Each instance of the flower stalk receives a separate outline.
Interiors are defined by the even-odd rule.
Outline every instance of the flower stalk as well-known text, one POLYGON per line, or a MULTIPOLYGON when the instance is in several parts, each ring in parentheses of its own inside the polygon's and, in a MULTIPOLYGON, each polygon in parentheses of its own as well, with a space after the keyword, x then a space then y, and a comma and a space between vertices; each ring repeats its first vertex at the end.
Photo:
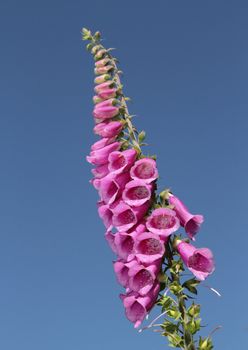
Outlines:
POLYGON ((189 243, 194 239, 203 221, 203 215, 192 215, 181 201, 168 189, 156 195, 158 173, 155 156, 145 156, 141 150, 144 145, 145 131, 138 132, 133 123, 127 104, 128 99, 124 94, 116 59, 111 54, 112 49, 107 49, 102 45, 100 31, 93 34, 88 30, 84 28, 82 32, 83 39, 88 41, 87 50, 91 51, 95 61, 95 91, 97 95, 92 98, 95 104, 93 114, 95 122, 94 132, 102 138, 93 145, 87 160, 96 167, 92 171, 94 177, 91 181, 99 193, 98 211, 107 229, 105 236, 111 248, 117 256, 114 267, 118 282, 127 290, 120 296, 125 308, 127 318, 134 323, 135 327, 139 327, 146 316, 155 305, 162 306, 162 312, 146 329, 157 326, 161 327, 161 334, 167 338, 170 346, 186 350, 209 350, 214 349, 210 337, 196 339, 196 334, 201 330, 200 306, 193 301, 197 292, 197 285, 215 270, 211 251, 206 248, 198 249, 189 243), (184 273, 186 267, 194 274, 193 278, 185 279, 184 273), (184 238, 177 232, 182 226, 189 238, 184 238), (163 316, 165 321, 158 324, 154 323, 163 316))

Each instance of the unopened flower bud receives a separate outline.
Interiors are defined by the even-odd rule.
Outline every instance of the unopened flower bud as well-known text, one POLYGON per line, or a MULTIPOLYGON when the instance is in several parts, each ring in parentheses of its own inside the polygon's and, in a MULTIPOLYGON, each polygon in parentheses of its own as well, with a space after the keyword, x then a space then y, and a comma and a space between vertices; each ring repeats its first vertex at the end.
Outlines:
POLYGON ((94 82, 96 83, 94 84, 100 84, 112 78, 111 77, 109 74, 104 74, 102 75, 101 75, 95 78, 94 82))
POLYGON ((94 96, 93 97, 93 103, 96 104, 101 102, 105 100, 101 98, 97 95, 96 95, 94 96))
POLYGON ((91 51, 92 54, 95 55, 97 51, 101 49, 103 47, 101 45, 97 45, 93 47, 91 51))
POLYGON ((97 52, 94 57, 94 58, 96 61, 102 58, 103 58, 103 56, 108 52, 104 49, 101 49, 98 51, 97 52))
POLYGON ((110 71, 114 68, 112 65, 108 65, 106 66, 98 67, 94 69, 94 72, 96 75, 108 73, 110 71))
POLYGON ((106 64, 110 63, 110 59, 108 58, 104 58, 100 60, 95 62, 95 66, 97 67, 101 67, 106 65, 106 64))

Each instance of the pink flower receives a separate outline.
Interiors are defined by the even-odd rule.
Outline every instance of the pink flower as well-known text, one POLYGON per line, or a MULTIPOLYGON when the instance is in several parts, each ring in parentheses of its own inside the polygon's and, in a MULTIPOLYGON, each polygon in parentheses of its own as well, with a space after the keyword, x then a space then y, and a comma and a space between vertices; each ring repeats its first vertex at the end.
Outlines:
POLYGON ((93 97, 93 103, 96 104, 101 102, 105 100, 103 99, 97 95, 96 95, 94 96, 93 97))
POLYGON ((108 205, 101 202, 98 207, 98 213, 101 219, 102 219, 104 224, 107 229, 107 230, 111 230, 113 227, 112 222, 112 218, 113 214, 108 205))
POLYGON ((94 84, 100 84, 105 82, 111 79, 111 75, 107 74, 102 74, 104 75, 101 75, 95 78, 94 82, 96 83, 94 84))
POLYGON ((151 185, 146 184, 143 180, 134 180, 127 183, 123 192, 122 197, 124 202, 131 206, 139 206, 150 200, 151 196, 151 185))
POLYGON ((109 156, 109 171, 113 172, 117 174, 127 170, 132 166, 136 158, 137 154, 136 150, 132 149, 130 149, 120 152, 121 151, 112 152, 109 156))
POLYGON ((98 97, 104 100, 107 99, 115 97, 117 93, 117 89, 113 88, 111 89, 105 89, 101 91, 98 93, 98 97))
POLYGON ((119 108, 115 106, 109 106, 99 107, 99 108, 96 106, 93 111, 93 114, 94 118, 101 120, 111 119, 119 113, 119 108))
POLYGON ((103 122, 99 124, 97 124, 94 128, 94 132, 100 136, 105 137, 109 137, 107 138, 113 137, 118 135, 123 127, 123 125, 121 122, 117 121, 113 121, 109 122, 103 122))
POLYGON ((161 260, 165 252, 165 247, 164 243, 159 236, 153 233, 149 232, 143 232, 136 237, 135 241, 134 250, 137 260, 144 264, 151 264, 158 260, 162 261, 161 260))
POLYGON ((94 151, 98 150, 110 144, 111 143, 113 143, 114 139, 115 138, 103 138, 93 144, 91 147, 91 150, 94 151))
POLYGON ((173 210, 166 208, 159 208, 154 210, 148 219, 146 225, 149 231, 156 234, 160 235, 162 237, 167 237, 173 233, 173 232, 177 231, 180 225, 178 218, 177 219, 176 214, 173 210))
POLYGON ((114 240, 116 248, 117 254, 120 258, 125 260, 128 261, 132 260, 134 257, 134 248, 135 240, 137 236, 138 232, 134 231, 130 233, 122 232, 117 232, 115 235, 115 240, 114 240))
POLYGON ((156 163, 153 159, 147 158, 143 158, 137 161, 136 161, 130 172, 131 177, 135 180, 144 180, 146 183, 150 183, 158 178, 158 172, 156 167, 156 163))
POLYGON ((201 215, 195 215, 191 214, 183 203, 175 196, 170 194, 169 199, 169 203, 174 206, 173 211, 174 209, 179 219, 181 224, 185 229, 186 232, 191 239, 195 240, 194 237, 199 230, 201 225, 204 221, 204 217, 201 215))
MULTIPOLYGON (((100 179, 106 176, 109 172, 108 168, 108 164, 102 164, 104 165, 100 165, 95 168, 91 170, 92 174, 94 175, 96 179, 100 179)), ((100 186, 100 183, 99 184, 100 186)))
POLYGON ((118 281, 122 286, 127 287, 128 287, 129 280, 129 276, 128 274, 131 267, 135 264, 136 264, 136 261, 134 260, 130 262, 126 262, 122 260, 117 260, 119 261, 114 262, 114 270, 118 281))
POLYGON ((110 59, 109 58, 105 58, 101 60, 100 60, 96 62, 95 63, 96 68, 97 67, 101 67, 106 65, 106 64, 110 62, 110 59))
POLYGON ((198 249, 192 245, 188 243, 182 241, 178 241, 177 245, 177 249, 181 257, 185 264, 191 272, 195 275, 197 279, 201 280, 205 280, 208 276, 210 274, 214 271, 215 268, 214 263, 212 251, 207 248, 202 248, 198 249))
POLYGON ((157 264, 150 265, 146 267, 136 262, 132 267, 130 267, 128 274, 129 278, 128 285, 131 291, 138 292, 141 296, 145 296, 152 288, 156 280, 156 276, 159 271, 161 267, 161 263, 157 264))
POLYGON ((107 65, 105 66, 100 66, 96 67, 94 71, 96 75, 97 74, 103 74, 107 73, 113 69, 113 66, 111 65, 107 65))
POLYGON ((146 213, 149 207, 149 203, 148 202, 139 207, 131 207, 126 204, 122 201, 113 209, 112 208, 113 216, 113 224, 117 229, 117 230, 121 232, 125 232, 134 226, 146 213))
POLYGON ((159 284, 155 284, 154 286, 146 296, 141 296, 137 293, 136 292, 132 292, 126 295, 122 294, 120 296, 123 302, 126 312, 126 317, 133 323, 135 328, 139 327, 146 315, 150 310, 155 303, 157 299, 160 287, 159 288, 159 284))
POLYGON ((105 177, 101 179, 100 183, 99 192, 101 199, 107 204, 112 204, 121 194, 121 192, 124 188, 126 183, 129 181, 130 177, 128 173, 125 173, 117 175, 111 173, 105 177))
POLYGON ((95 105, 95 109, 97 109, 101 107, 114 106, 120 103, 119 102, 117 99, 113 98, 109 99, 108 99, 104 101, 100 102, 95 105))
POLYGON ((96 61, 102 58, 107 52, 107 50, 105 49, 101 49, 97 51, 94 57, 94 58, 96 61))
POLYGON ((119 142, 115 142, 111 144, 104 147, 100 149, 95 151, 91 151, 89 156, 86 157, 87 161, 92 164, 97 165, 102 165, 108 162, 108 158, 110 153, 119 149, 121 145, 120 144, 119 142))
POLYGON ((105 238, 113 252, 116 253, 117 253, 117 248, 115 242, 115 235, 117 234, 113 234, 109 229, 105 234, 105 238))
POLYGON ((115 86, 115 85, 114 81, 109 80, 109 81, 104 82, 96 86, 95 87, 94 89, 97 94, 103 90, 111 88, 115 86))

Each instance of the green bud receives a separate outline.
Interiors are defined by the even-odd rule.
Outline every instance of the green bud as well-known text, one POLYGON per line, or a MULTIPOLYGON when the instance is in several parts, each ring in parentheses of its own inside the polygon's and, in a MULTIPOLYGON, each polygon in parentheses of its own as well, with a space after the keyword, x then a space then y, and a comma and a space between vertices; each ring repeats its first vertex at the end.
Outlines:
POLYGON ((102 75, 101 75, 95 78, 94 82, 96 83, 94 84, 100 84, 112 78, 111 77, 109 74, 104 74, 102 75))
POLYGON ((145 138, 146 134, 145 131, 141 131, 138 136, 138 139, 139 143, 143 142, 145 138))
POLYGON ((89 51, 93 48, 93 44, 91 43, 90 43, 86 45, 86 49, 89 51))
POLYGON ((160 197, 162 201, 168 200, 170 191, 169 189, 166 189, 162 191, 159 195, 159 197, 160 197))
POLYGON ((183 287, 176 282, 173 282, 169 287, 171 292, 176 295, 180 293, 183 289, 183 287))
POLYGON ((99 60, 99 59, 103 58, 103 57, 106 53, 107 51, 105 49, 101 49, 98 51, 97 52, 94 57, 95 61, 99 60))
POLYGON ((98 96, 96 94, 93 98, 93 103, 96 104, 102 102, 103 101, 105 101, 98 96))
POLYGON ((102 46, 101 45, 97 45, 93 47, 91 51, 91 52, 94 56, 96 54, 98 50, 102 49, 102 46))
POLYGON ((96 40, 100 40, 101 36, 101 34, 98 30, 94 35, 94 37, 96 40))
POLYGON ((92 36, 91 31, 86 29, 87 28, 82 28, 82 39, 85 40, 91 40, 92 38, 92 36))
POLYGON ((200 312, 200 305, 198 304, 194 304, 194 303, 189 307, 188 312, 189 316, 193 317, 195 318, 199 316, 200 312))
POLYGON ((193 319, 187 323, 187 327, 190 332, 190 333, 194 334, 198 331, 200 330, 200 325, 201 319, 193 320, 193 319))
POLYGON ((168 310, 167 313, 168 316, 175 319, 179 319, 181 315, 181 313, 177 310, 173 308, 173 309, 168 310))
POLYGON ((200 338, 199 343, 199 350, 212 350, 213 348, 212 342, 210 338, 204 338, 206 339, 200 338))

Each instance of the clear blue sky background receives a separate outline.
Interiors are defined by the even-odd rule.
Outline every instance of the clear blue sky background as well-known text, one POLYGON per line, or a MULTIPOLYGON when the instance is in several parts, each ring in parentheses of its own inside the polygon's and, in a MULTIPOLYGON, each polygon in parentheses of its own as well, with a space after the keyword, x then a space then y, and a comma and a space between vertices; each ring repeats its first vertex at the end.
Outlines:
POLYGON ((2 0, 0 6, 0 91, 1 95, 0 112, 1 191, 0 202, 0 348, 4 350, 80 350, 167 349, 166 340, 153 332, 138 333, 126 319, 118 295, 121 289, 117 284, 112 269, 113 256, 103 238, 104 228, 96 213, 96 193, 89 183, 90 167, 84 160, 94 139, 92 129, 93 61, 81 42, 80 30, 83 26, 102 31, 107 46, 117 48, 116 53, 121 62, 126 95, 133 97, 130 112, 137 115, 136 125, 147 131, 150 153, 157 153, 162 186, 170 186, 194 212, 204 213, 206 220, 197 240, 198 246, 209 246, 215 253, 217 270, 207 283, 220 290, 223 296, 219 298, 204 288, 200 288, 199 299, 203 306, 204 334, 208 334, 215 326, 222 325, 223 329, 214 335, 215 349, 248 350, 247 284, 247 141, 248 21, 248 5, 246 0, 218 1, 109 1, 26 1, 2 0))

